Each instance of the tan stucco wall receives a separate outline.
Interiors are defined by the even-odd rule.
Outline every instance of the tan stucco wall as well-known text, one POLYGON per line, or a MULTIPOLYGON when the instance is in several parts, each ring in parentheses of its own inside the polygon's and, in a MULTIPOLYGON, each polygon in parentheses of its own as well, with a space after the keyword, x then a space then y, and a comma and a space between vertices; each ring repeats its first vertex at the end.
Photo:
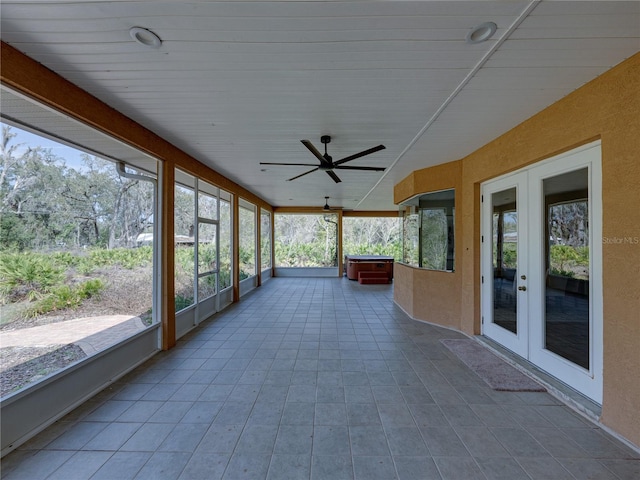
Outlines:
POLYGON ((406 313, 415 318, 456 329, 460 329, 460 305, 458 296, 453 294, 460 292, 460 275, 456 275, 449 272, 431 271, 415 268, 401 264, 396 264, 394 268, 394 300, 406 313), (420 315, 415 314, 420 311, 420 315))
MULTIPOLYGON (((487 180, 523 167, 597 139, 601 139, 602 151, 603 226, 604 383, 602 422, 635 444, 640 445, 640 134, 640 52, 473 153, 461 160, 460 188, 456 190, 456 272, 460 277, 460 289, 452 292, 442 305, 445 309, 455 302, 460 304, 460 329, 473 335, 480 332, 479 272, 480 268, 479 233, 479 184, 487 180), (458 217, 462 225, 458 229, 458 217)), ((446 164, 414 172, 397 185, 394 196, 397 201, 428 190, 427 179, 446 168, 446 164)), ((432 319, 447 316, 435 311, 436 305, 424 305, 424 311, 414 302, 413 316, 417 318, 428 316, 432 319)), ((433 287, 414 281, 413 290, 433 287)))
POLYGON ((457 329, 461 329, 460 296, 462 274, 458 270, 458 263, 461 253, 461 247, 458 241, 462 236, 462 223, 457 203, 461 194, 462 162, 457 161, 414 172, 394 188, 394 202, 399 203, 417 194, 455 188, 456 200, 454 219, 455 238, 454 251, 454 272, 444 272, 421 269, 403 265, 397 265, 396 270, 402 272, 400 282, 394 277, 394 301, 413 317, 457 329))
POLYGON ((413 274, 414 269, 408 266, 396 263, 394 266, 394 277, 393 281, 394 285, 394 301, 409 315, 415 318, 415 315, 413 310, 414 284, 413 274))

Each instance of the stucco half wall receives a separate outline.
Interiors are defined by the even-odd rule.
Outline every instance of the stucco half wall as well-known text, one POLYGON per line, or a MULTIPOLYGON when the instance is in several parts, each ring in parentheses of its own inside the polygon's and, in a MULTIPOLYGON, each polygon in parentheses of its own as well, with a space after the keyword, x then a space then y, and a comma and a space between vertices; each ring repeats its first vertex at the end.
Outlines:
POLYGON ((592 239, 603 243, 603 266, 604 356, 602 423, 640 447, 640 299, 640 164, 640 52, 572 93, 461 160, 416 171, 395 186, 394 201, 399 203, 415 195, 445 188, 456 188, 455 273, 449 274, 453 279, 443 289, 441 272, 415 271, 410 274, 401 271, 410 267, 396 268, 401 282, 396 282, 394 300, 413 317, 456 328, 470 334, 480 334, 480 183, 527 166, 600 138, 602 151, 603 239, 592 239), (437 303, 424 300, 438 295, 437 303))
POLYGON ((458 202, 461 197, 462 183, 462 161, 456 161, 422 170, 415 171, 395 187, 394 201, 398 203, 420 193, 451 189, 455 189, 456 200, 454 218, 455 237, 454 242, 454 272, 446 272, 416 268, 401 264, 396 264, 395 273, 394 301, 411 316, 456 329, 462 329, 461 321, 460 298, 462 276, 458 268, 461 257, 461 245, 459 241, 463 227, 458 202))

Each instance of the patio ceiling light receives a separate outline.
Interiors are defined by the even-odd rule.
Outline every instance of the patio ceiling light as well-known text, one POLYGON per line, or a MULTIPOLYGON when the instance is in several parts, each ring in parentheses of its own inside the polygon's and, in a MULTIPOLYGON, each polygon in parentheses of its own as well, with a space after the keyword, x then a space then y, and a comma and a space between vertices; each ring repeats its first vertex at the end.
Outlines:
POLYGON ((162 43, 162 41, 159 36, 150 30, 146 29, 142 27, 132 27, 129 31, 131 38, 137 42, 137 43, 147 47, 156 49, 160 47, 162 43))
POLYGON ((471 44, 476 44, 481 43, 491 38, 495 33, 497 29, 496 23, 492 22, 485 22, 470 30, 466 36, 466 43, 471 44))

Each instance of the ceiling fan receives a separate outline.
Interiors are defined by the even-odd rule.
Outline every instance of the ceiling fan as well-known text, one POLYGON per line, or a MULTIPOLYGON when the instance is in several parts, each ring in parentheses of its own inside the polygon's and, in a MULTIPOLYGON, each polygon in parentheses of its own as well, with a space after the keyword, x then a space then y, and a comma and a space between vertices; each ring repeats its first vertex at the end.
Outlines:
POLYGON ((323 211, 330 211, 337 210, 341 210, 341 208, 334 208, 329 206, 328 201, 330 197, 329 196, 325 196, 325 204, 323 207, 323 211))
POLYGON ((383 171, 387 168, 381 167, 355 166, 344 166, 345 163, 387 148, 383 144, 344 158, 334 162, 331 156, 327 155, 327 144, 331 142, 331 137, 328 135, 323 135, 320 140, 325 146, 325 152, 323 156, 309 140, 301 140, 302 144, 320 161, 320 165, 301 163, 282 163, 260 162, 260 165, 276 165, 303 166, 316 167, 308 171, 287 180, 292 181, 318 170, 325 171, 335 182, 340 184, 341 180, 333 170, 350 170, 373 171, 383 171))

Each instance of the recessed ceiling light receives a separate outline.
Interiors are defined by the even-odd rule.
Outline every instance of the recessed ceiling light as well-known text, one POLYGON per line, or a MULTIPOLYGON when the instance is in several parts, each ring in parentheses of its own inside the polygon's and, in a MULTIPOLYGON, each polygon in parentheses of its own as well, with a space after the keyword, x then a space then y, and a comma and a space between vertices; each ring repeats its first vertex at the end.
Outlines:
POLYGON ((495 33, 497 29, 497 25, 493 22, 486 22, 477 26, 470 31, 469 32, 466 37, 466 43, 470 44, 474 44, 481 43, 491 38, 495 33))
POLYGON ((138 43, 144 46, 157 49, 161 46, 162 42, 159 36, 150 30, 140 27, 132 27, 129 31, 131 38, 135 40, 138 43))

